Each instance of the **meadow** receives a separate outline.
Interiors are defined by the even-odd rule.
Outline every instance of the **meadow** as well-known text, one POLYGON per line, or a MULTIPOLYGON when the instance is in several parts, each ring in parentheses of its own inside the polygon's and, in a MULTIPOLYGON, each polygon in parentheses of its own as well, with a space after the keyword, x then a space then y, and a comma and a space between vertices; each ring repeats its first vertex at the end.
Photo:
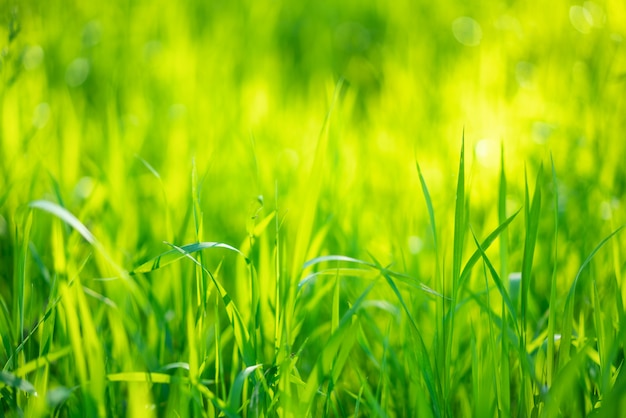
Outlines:
POLYGON ((184 2, 114 0, 109 2, 0 0, 0 412, 5 416, 408 417, 614 417, 626 414, 625 328, 626 220, 626 4, 622 1, 380 1, 191 0, 184 2))

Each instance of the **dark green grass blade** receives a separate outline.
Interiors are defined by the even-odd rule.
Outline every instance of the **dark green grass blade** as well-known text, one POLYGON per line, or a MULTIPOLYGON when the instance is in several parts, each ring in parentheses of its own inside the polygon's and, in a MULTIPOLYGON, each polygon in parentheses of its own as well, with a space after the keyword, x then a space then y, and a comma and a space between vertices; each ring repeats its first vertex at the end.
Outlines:
POLYGON ((527 322, 528 295, 530 287, 531 277, 535 247, 537 242, 538 229, 540 216, 541 200, 541 191, 539 182, 541 178, 541 168, 536 179, 534 194, 532 199, 532 203, 529 207, 528 183, 526 181, 526 201, 525 205, 526 227, 526 231, 521 275, 522 273, 521 315, 523 343, 525 343, 525 330, 527 322))
MULTIPOLYGON (((517 325, 517 317, 516 310, 498 274, 490 260, 484 251, 481 245, 472 230, 472 235, 476 245, 491 276, 502 298, 508 313, 511 317, 514 324, 517 325)), ((508 321, 503 316, 503 322, 508 321)), ((516 326, 516 330, 519 334, 519 331, 516 326)))
POLYGON ((626 225, 622 225, 602 240, 591 252, 582 264, 578 271, 570 288, 566 299, 563 320, 563 327, 560 344, 559 365, 559 369, 563 369, 570 359, 570 352, 574 314, 574 302, 577 284, 580 277, 583 271, 600 249, 612 238, 623 229, 626 225))
POLYGON ((431 197, 426 183, 422 173, 420 165, 416 162, 419 177, 422 190, 427 207, 431 229, 433 237, 435 252, 437 255, 438 251, 438 246, 437 231, 433 206, 431 197))
POLYGON ((258 369, 263 366, 261 364, 257 364, 248 367, 241 371, 237 376, 229 394, 226 412, 227 416, 232 417, 238 417, 241 406, 241 400, 243 387, 246 380, 258 369))
POLYGON ((418 345, 416 353, 421 372, 433 404, 433 414, 438 417, 442 416, 444 409, 440 395, 442 389, 437 379, 435 379, 434 370, 431 363, 426 346, 424 342, 418 325, 393 279, 372 255, 374 262, 381 271, 381 273, 396 296, 407 316, 415 332, 415 336, 418 342, 418 345))
POLYGON ((459 288, 463 251, 463 246, 465 238, 466 226, 466 207, 465 184, 465 179, 464 132, 463 134, 456 193, 454 224, 453 265, 452 277, 453 281, 452 296, 453 304, 456 300, 459 288))
MULTIPOLYGON (((441 272, 439 250, 436 221, 431 196, 419 164, 416 162, 417 169, 423 196, 427 207, 435 254, 435 282, 434 287, 442 296, 445 295, 445 283, 444 278, 441 272)), ((445 315, 446 301, 443 299, 436 301, 436 345, 435 349, 436 353, 434 365, 436 374, 439 381, 439 391, 441 391, 441 382, 445 381, 447 372, 444 364, 446 353, 445 338, 446 340, 445 325, 445 315)), ((440 394, 440 397, 444 395, 440 394)))
MULTIPOLYGON (((525 354, 527 343, 526 331, 527 323, 528 297, 530 286, 534 255, 537 238, 541 204, 541 195, 540 182, 542 169, 540 169, 536 179, 532 203, 529 196, 528 182, 525 177, 525 238, 521 274, 521 285, 522 289, 521 298, 521 337, 520 341, 521 347, 520 352, 525 354)), ((521 362, 522 383, 519 392, 520 401, 519 403, 520 413, 523 415, 531 411, 533 406, 531 381, 527 378, 529 371, 525 369, 525 363, 521 362)))
MULTIPOLYGON (((487 251, 493 242, 511 223, 519 213, 522 210, 520 209, 506 219, 506 221, 502 223, 484 239, 480 245, 483 251, 487 251)), ((460 283, 462 289, 465 283, 470 276, 473 268, 477 261, 481 259, 481 251, 477 249, 472 255, 466 263, 461 274, 460 283)))
POLYGON ((556 311, 557 295, 557 279, 558 257, 558 235, 559 231, 558 224, 558 200, 559 202, 558 186, 553 158, 551 157, 552 179, 552 184, 554 192, 554 253, 553 268, 551 280, 551 286, 549 306, 548 331, 547 351, 546 380, 547 385, 549 388, 552 384, 554 369, 555 339, 555 332, 557 309, 556 311))
POLYGON ((27 270, 27 264, 30 236, 30 232, 32 224, 32 212, 27 213, 23 222, 22 233, 21 237, 16 237, 16 244, 19 249, 16 261, 17 266, 15 270, 14 285, 15 293, 13 297, 17 303, 14 304, 14 332, 13 339, 22 343, 22 334, 25 328, 25 299, 27 282, 29 282, 27 270))
MULTIPOLYGON (((503 329, 501 341, 500 366, 500 391, 499 407, 503 416, 510 416, 511 411, 510 380, 510 360, 508 352, 509 348, 508 335, 508 326, 509 322, 505 320, 505 301, 503 298, 501 310, 501 318, 503 318, 503 329)), ((504 146, 502 143, 501 148, 500 175, 500 179, 498 199, 498 220, 499 224, 503 224, 506 220, 506 210, 507 182, 505 169, 504 146)), ((500 244, 500 276, 503 286, 508 295, 509 290, 508 273, 508 230, 506 229, 501 232, 499 240, 500 244)), ((517 320, 513 321, 517 326, 517 320)))
POLYGON ((316 365, 307 383, 306 388, 302 395, 302 402, 310 407, 315 395, 318 391, 319 387, 332 371, 333 367, 338 367, 334 363, 334 359, 337 357, 342 345, 346 342, 346 336, 354 339, 353 344, 356 340, 357 328, 352 328, 359 324, 357 321, 353 321, 353 317, 357 314, 367 296, 371 291, 377 282, 377 280, 373 280, 365 289, 346 312, 340 321, 337 328, 322 351, 317 358, 316 365))

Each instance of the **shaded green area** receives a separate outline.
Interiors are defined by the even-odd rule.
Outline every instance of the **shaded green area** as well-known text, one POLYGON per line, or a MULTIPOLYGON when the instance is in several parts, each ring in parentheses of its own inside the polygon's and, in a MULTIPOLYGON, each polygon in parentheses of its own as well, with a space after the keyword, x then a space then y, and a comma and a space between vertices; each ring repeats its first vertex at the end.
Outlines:
POLYGON ((425 416, 617 416, 622 410, 624 344, 623 305, 625 190, 626 5, 621 2, 400 2, 191 1, 187 2, 15 2, 0 5, 0 406, 5 413, 69 416, 425 416))

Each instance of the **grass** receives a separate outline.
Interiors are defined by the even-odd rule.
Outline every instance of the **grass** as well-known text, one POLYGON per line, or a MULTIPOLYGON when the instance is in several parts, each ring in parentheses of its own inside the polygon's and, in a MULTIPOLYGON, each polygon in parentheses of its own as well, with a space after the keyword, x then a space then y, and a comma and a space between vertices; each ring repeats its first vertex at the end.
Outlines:
POLYGON ((539 2, 341 2, 156 2, 138 1, 101 4, 15 2, 0 6, 0 409, 6 416, 224 416, 228 417, 377 416, 385 417, 516 416, 621 416, 625 410, 624 243, 626 177, 623 164, 626 10, 621 2, 555 2, 549 9, 539 2))

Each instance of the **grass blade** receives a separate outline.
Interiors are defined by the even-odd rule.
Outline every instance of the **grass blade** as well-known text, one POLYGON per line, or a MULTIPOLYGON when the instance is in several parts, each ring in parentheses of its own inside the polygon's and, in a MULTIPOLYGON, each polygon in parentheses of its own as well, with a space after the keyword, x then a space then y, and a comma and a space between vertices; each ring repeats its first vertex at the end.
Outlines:
POLYGON ((245 382, 249 377, 253 373, 258 369, 262 367, 262 364, 255 364, 257 365, 248 366, 238 374, 234 382, 228 397, 227 406, 225 411, 228 416, 236 417, 239 416, 239 411, 241 407, 241 402, 242 390, 245 382))
POLYGON ((558 209, 559 196, 558 189, 558 184, 556 178, 556 172, 553 160, 551 156, 552 180, 552 185, 554 192, 554 253, 553 268, 551 280, 551 287, 549 305, 550 306, 548 322, 546 380, 547 387, 551 387, 553 379, 554 367, 555 341, 556 316, 557 312, 555 308, 557 301, 557 279, 558 257, 558 232, 559 234, 558 221, 559 216, 558 209))
POLYGON ((37 396, 36 390, 32 383, 24 379, 20 378, 9 372, 5 371, 0 371, 0 382, 7 386, 12 387, 32 395, 37 396))
POLYGON ((563 369, 570 360, 570 353, 574 315, 574 302, 577 284, 580 277, 583 271, 600 249, 612 238, 623 229, 626 225, 622 225, 607 236, 594 248, 582 264, 578 271, 570 288, 566 299, 563 320, 563 327, 560 345, 559 364, 559 370, 563 369))
POLYGON ((132 270, 131 274, 148 273, 154 271, 171 264, 183 258, 188 254, 192 254, 206 249, 217 248, 222 248, 236 253, 247 259, 241 251, 230 245, 219 242, 199 242, 185 245, 179 247, 182 252, 175 249, 166 251, 132 270))

